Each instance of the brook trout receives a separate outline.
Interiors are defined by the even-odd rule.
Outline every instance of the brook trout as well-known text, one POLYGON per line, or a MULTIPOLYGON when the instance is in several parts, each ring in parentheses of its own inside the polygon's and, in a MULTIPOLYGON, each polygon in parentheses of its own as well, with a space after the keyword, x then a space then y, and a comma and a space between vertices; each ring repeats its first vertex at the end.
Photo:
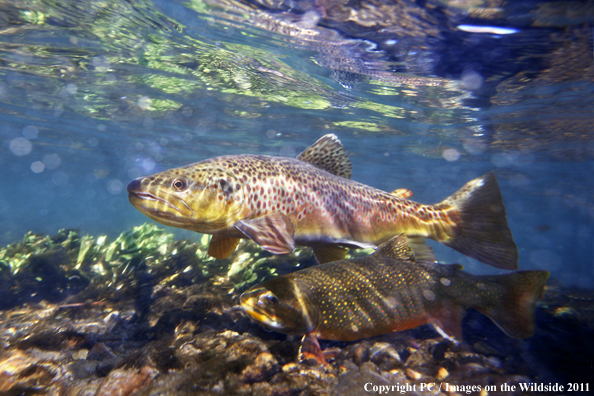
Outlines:
POLYGON ((453 195, 436 205, 424 205, 405 199, 412 193, 404 189, 388 193, 351 180, 351 161, 336 135, 326 135, 294 159, 260 155, 233 155, 217 157, 134 180, 127 185, 128 196, 132 205, 152 219, 163 224, 213 235, 207 252, 214 258, 226 258, 235 250, 241 238, 249 238, 274 255, 291 253, 296 245, 311 246, 319 263, 343 259, 346 253, 344 247, 374 247, 401 233, 415 237, 431 238, 489 265, 504 269, 517 269, 518 252, 509 229, 500 191, 494 174, 490 173, 469 182, 453 195))
POLYGON ((318 265, 266 281, 243 293, 240 298, 241 306, 252 320, 269 329, 288 334, 304 334, 304 342, 300 351, 301 359, 313 358, 323 364, 324 360, 317 339, 351 341, 413 328, 425 324, 431 324, 442 336, 462 340, 461 324, 467 308, 472 307, 491 318, 508 336, 519 338, 529 337, 535 332, 534 313, 536 304, 542 297, 545 283, 549 275, 547 271, 521 271, 500 275, 480 276, 464 273, 460 264, 446 265, 437 264, 431 250, 427 245, 416 243, 413 253, 406 237, 402 234, 381 245, 371 256, 318 265))

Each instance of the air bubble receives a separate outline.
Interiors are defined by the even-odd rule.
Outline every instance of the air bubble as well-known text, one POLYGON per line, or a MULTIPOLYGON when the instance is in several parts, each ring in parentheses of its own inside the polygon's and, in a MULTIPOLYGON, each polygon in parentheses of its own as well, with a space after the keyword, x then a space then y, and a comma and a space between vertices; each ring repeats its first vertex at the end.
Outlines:
POLYGON ((9 148, 13 154, 19 156, 23 156, 29 154, 32 150, 32 143, 27 139, 23 137, 18 137, 13 139, 10 143, 9 148))
POLYGON ((38 137, 39 131, 36 127, 32 125, 29 125, 24 127, 22 131, 22 135, 27 139, 34 139, 38 137))
POLYGON ((442 152, 442 157, 449 162, 456 161, 460 158, 461 154, 460 153, 457 149, 447 149, 442 152))
POLYGON ((30 169, 35 173, 40 173, 44 171, 45 167, 44 163, 40 161, 36 161, 32 163, 30 169))

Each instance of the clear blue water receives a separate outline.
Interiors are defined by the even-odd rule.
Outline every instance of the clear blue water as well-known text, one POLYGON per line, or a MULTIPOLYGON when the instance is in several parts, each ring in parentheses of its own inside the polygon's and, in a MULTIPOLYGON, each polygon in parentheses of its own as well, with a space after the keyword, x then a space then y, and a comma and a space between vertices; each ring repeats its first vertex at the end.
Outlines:
MULTIPOLYGON (((531 2, 488 8, 486 2, 472 8, 441 1, 391 3, 393 15, 376 22, 372 13, 329 2, 260 2, 174 1, 32 1, 0 2, 0 246, 17 241, 28 231, 52 234, 61 228, 79 228, 83 233, 115 236, 134 225, 149 221, 128 203, 124 185, 133 178, 223 154, 244 153, 294 156, 327 132, 337 134, 352 158, 353 179, 386 190, 406 187, 414 192, 414 201, 437 203, 473 178, 492 170, 498 175, 512 230, 519 248, 521 269, 547 269, 563 284, 590 287, 594 282, 594 184, 591 177, 594 170, 594 76, 591 16, 584 2, 572 4, 584 12, 568 12, 561 2, 531 2), (508 27, 510 33, 465 31, 464 25, 508 27)), ((473 273, 490 269, 444 247, 435 246, 441 262, 460 262, 473 273)), ((200 238, 195 234, 178 231, 178 237, 200 238)))

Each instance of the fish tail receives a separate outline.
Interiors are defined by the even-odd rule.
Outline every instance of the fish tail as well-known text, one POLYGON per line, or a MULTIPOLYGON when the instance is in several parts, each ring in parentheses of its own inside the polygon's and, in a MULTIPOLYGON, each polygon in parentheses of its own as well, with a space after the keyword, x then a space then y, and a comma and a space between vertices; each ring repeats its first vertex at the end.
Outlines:
POLYGON ((483 176, 467 183, 458 191, 435 207, 452 208, 456 210, 450 217, 457 222, 454 228, 455 236, 440 242, 470 257, 497 268, 509 270, 518 269, 518 251, 507 223, 506 213, 498 183, 494 173, 490 172, 483 176))
POLYGON ((532 336, 535 331, 534 313, 537 302, 542 298, 545 284, 549 276, 549 271, 519 271, 502 275, 481 276, 477 277, 477 291, 481 301, 471 306, 489 317, 498 327, 511 337, 518 338, 524 338, 532 336))

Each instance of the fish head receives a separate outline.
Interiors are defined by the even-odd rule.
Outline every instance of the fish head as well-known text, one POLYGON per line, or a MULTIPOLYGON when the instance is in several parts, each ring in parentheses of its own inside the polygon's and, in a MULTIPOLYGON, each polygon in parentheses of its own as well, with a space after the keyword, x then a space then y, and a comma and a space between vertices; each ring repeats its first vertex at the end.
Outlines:
POLYGON ((235 174, 224 168, 202 163, 169 170, 149 176, 137 178, 127 185, 128 197, 131 204, 141 212, 150 218, 165 225, 181 228, 203 233, 211 233, 232 226, 236 221, 240 220, 244 209, 244 197, 243 184, 235 174))
POLYGON ((287 334, 304 334, 309 333, 317 327, 318 316, 317 311, 310 301, 299 292, 294 281, 287 277, 281 276, 256 286, 243 293, 240 298, 241 307, 252 320, 265 328, 287 334))

